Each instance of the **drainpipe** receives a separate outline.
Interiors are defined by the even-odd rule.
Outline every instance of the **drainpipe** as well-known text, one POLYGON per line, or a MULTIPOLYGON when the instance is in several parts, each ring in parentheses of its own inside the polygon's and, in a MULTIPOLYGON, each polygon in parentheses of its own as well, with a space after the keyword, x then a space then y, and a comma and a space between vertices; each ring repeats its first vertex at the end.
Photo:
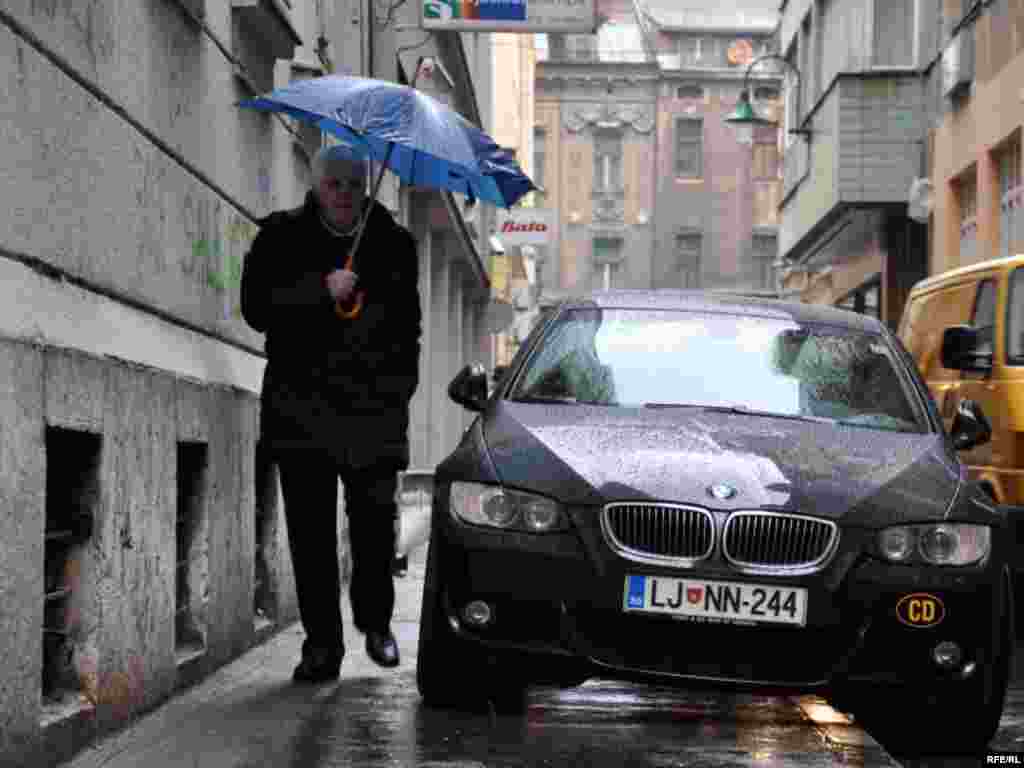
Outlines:
POLYGON ((367 28, 366 34, 367 44, 366 48, 367 54, 367 60, 365 69, 367 77, 374 77, 374 37, 375 11, 374 0, 366 0, 366 6, 367 28))

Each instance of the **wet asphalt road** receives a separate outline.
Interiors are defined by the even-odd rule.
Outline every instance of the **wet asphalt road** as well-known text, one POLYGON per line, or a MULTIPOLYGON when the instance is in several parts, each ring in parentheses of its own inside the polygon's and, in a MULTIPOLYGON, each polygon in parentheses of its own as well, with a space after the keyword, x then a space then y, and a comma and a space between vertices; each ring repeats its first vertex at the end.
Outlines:
MULTIPOLYGON (((290 675, 303 636, 299 627, 292 627, 115 736, 79 754, 67 768, 342 768, 390 768, 397 765, 430 768, 496 768, 530 766, 691 768, 841 766, 956 766, 970 764, 961 758, 923 760, 889 754, 869 733, 813 696, 796 699, 678 690, 596 680, 572 689, 537 689, 531 692, 528 710, 523 716, 496 716, 493 712, 461 713, 427 709, 420 700, 415 685, 415 657, 423 557, 416 557, 407 578, 399 580, 395 628, 403 656, 399 669, 382 670, 370 662, 353 627, 347 626, 348 649, 339 683, 313 687, 292 685, 290 675)), ((1021 663, 994 749, 1024 750, 1024 677, 1021 663)))
POLYGON ((859 729, 842 728, 832 743, 795 702, 747 696, 698 695, 670 690, 597 682, 567 691, 538 691, 532 695, 526 716, 515 717, 443 712, 422 707, 415 693, 412 674, 407 672, 392 678, 362 681, 358 690, 339 688, 317 719, 310 721, 289 765, 293 768, 409 765, 452 768, 543 766, 621 767, 802 766, 854 766, 896 765, 877 744, 866 744, 859 729))

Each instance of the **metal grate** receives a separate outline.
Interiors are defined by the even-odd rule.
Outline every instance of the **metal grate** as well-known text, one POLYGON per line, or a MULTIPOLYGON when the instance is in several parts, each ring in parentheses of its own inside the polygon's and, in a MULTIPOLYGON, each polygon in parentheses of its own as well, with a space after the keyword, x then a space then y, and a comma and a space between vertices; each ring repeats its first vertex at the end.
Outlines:
POLYGON ((742 569, 786 572, 815 570, 823 566, 838 544, 838 528, 834 522, 790 514, 765 512, 738 512, 730 516, 726 523, 723 538, 723 554, 730 563, 742 569))
POLYGON ((640 503, 618 503, 605 506, 602 516, 602 528, 609 545, 623 556, 634 560, 684 565, 708 558, 714 546, 714 523, 711 515, 707 510, 679 505, 640 503))

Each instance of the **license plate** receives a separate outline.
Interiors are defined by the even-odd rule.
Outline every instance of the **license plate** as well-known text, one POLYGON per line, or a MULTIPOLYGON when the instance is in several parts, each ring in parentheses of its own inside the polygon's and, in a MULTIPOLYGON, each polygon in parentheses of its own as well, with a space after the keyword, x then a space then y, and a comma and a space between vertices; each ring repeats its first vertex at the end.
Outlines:
POLYGON ((686 579, 659 576, 627 575, 624 592, 624 611, 631 612, 658 613, 697 621, 743 623, 772 623, 804 626, 806 622, 807 590, 803 588, 794 588, 748 583, 686 579))

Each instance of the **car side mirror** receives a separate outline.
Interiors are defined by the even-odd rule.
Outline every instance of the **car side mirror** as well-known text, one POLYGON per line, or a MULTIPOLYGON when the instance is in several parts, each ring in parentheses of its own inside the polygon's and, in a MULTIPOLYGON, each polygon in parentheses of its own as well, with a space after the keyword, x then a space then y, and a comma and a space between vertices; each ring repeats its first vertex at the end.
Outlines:
POLYGON ((941 363, 944 368, 953 370, 976 371, 991 370, 992 360, 991 354, 980 354, 978 350, 980 343, 978 330, 965 324, 946 328, 943 333, 940 357, 941 363))
POLYGON ((991 439, 992 429, 988 420, 979 404, 972 400, 964 400, 959 403, 954 416, 951 428, 951 436, 956 450, 967 450, 986 443, 991 439))
POLYGON ((488 398, 488 380, 485 368, 479 362, 465 365, 449 384, 448 391, 449 398, 456 403, 471 411, 477 412, 482 411, 488 398))

